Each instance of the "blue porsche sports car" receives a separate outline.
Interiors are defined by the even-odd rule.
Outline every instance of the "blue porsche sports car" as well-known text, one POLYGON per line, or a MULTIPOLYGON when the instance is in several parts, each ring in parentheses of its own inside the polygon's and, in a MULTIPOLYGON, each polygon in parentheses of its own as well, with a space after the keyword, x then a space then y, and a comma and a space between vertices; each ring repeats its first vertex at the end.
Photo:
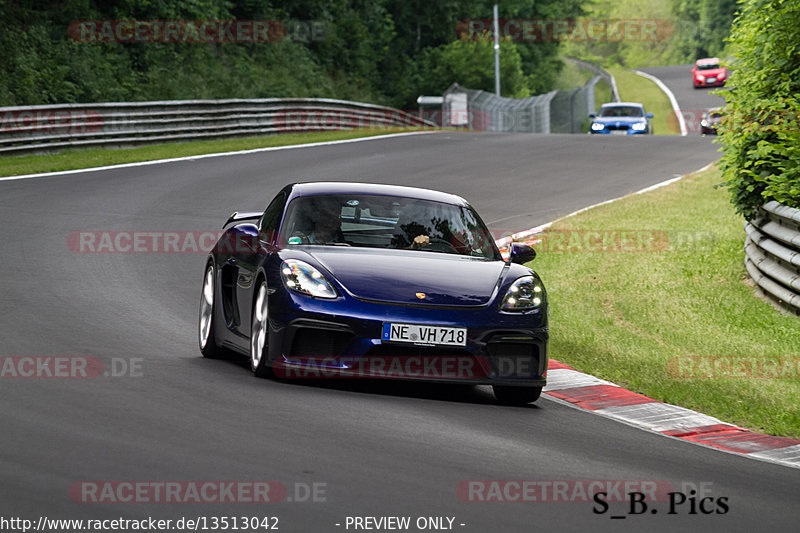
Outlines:
POLYGON ((484 223, 470 205, 459 196, 424 189, 378 184, 318 182, 290 184, 280 191, 263 212, 233 213, 223 227, 224 231, 206 262, 199 316, 199 345, 205 357, 218 357, 230 350, 249 356, 251 369, 258 377, 299 378, 367 377, 492 385, 496 397, 503 403, 519 404, 535 401, 543 390, 547 365, 548 315, 546 290, 536 273, 523 264, 536 257, 533 249, 520 243, 511 245, 508 262, 504 260, 484 223))
POLYGON ((646 113, 643 105, 639 103, 627 102, 602 104, 597 114, 588 115, 593 119, 590 126, 590 133, 595 134, 630 135, 653 133, 652 125, 649 119, 653 118, 653 113, 646 113))

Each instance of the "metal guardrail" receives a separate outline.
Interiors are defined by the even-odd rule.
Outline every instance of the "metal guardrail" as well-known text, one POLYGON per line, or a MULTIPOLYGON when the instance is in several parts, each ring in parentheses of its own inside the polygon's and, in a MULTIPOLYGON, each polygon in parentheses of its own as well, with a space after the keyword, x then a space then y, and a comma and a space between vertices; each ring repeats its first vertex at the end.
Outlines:
POLYGON ((745 224, 746 237, 745 244, 745 265, 749 274, 756 284, 771 300, 784 309, 800 314, 800 210, 785 206, 772 200, 761 207, 756 217, 745 224))
POLYGON ((157 142, 260 135, 293 132, 323 131, 375 127, 437 127, 434 123, 423 119, 416 115, 385 106, 331 99, 299 98, 266 98, 256 99, 194 100, 0 107, 0 154, 15 154, 40 151, 49 151, 69 147, 119 146, 157 142))

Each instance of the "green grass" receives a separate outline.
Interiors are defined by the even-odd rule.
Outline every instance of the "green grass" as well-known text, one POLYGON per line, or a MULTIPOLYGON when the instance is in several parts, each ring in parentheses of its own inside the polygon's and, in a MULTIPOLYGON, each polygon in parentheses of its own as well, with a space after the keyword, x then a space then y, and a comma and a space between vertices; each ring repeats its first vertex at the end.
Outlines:
POLYGON ((4 156, 0 157, 0 176, 9 176, 85 168, 196 155, 299 144, 349 139, 410 131, 418 131, 422 128, 383 128, 325 132, 304 133, 189 142, 159 144, 119 149, 94 148, 88 149, 68 149, 54 154, 36 155, 4 156))
POLYGON ((656 84, 622 67, 612 67, 607 69, 615 78, 620 95, 621 101, 639 102, 643 104, 647 112, 654 113, 652 122, 655 135, 679 135, 680 131, 671 106, 667 97, 656 84))
MULTIPOLYGON (((604 103, 607 103, 612 101, 611 87, 605 80, 601 79, 595 86, 595 104, 597 108, 604 103)), ((596 108, 594 111, 596 112, 596 108)))
POLYGON ((561 240, 548 239, 539 245, 540 253, 533 264, 548 288, 551 308, 551 357, 586 372, 659 400, 693 409, 749 429, 775 435, 800 437, 800 317, 783 315, 755 295, 743 267, 743 220, 734 213, 725 190, 712 188, 722 180, 716 167, 652 192, 631 197, 562 220, 548 231, 578 232, 556 234, 561 240), (756 378, 748 379, 710 370, 707 365, 691 377, 670 372, 668 368, 679 368, 696 356, 714 358, 723 363, 759 361, 791 356, 793 367, 779 367, 781 379, 756 378), (587 243, 585 230, 607 232, 633 229, 633 239, 622 249, 598 251, 595 239, 587 243), (650 235, 656 236, 655 251, 646 251, 650 235))
POLYGON ((590 70, 580 68, 577 64, 564 59, 564 66, 556 79, 554 89, 565 90, 571 90, 586 84, 595 74, 590 70))

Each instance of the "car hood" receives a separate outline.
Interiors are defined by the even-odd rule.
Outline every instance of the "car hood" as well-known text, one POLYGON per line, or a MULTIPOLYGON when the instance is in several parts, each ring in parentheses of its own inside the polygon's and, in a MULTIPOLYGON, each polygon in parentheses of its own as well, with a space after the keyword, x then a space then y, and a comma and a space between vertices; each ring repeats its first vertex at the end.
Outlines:
POLYGON ((607 124, 630 124, 642 122, 646 121, 646 117, 595 117, 594 122, 598 123, 607 124))
POLYGON ((440 253, 408 250, 384 250, 314 246, 308 246, 305 250, 318 264, 331 273, 335 280, 356 298, 395 304, 421 304, 455 306, 486 306, 495 296, 499 282, 507 266, 503 261, 440 253), (424 298, 419 298, 417 293, 424 293, 424 298))

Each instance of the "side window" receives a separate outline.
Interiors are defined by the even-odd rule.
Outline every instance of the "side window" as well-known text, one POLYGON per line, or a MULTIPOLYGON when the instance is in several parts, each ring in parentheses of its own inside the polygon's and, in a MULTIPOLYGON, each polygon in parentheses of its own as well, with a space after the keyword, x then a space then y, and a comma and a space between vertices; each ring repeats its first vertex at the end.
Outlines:
POLYGON ((286 202, 287 196, 285 191, 281 191, 272 201, 266 209, 262 217, 259 233, 261 240, 267 242, 275 242, 279 226, 286 202))

